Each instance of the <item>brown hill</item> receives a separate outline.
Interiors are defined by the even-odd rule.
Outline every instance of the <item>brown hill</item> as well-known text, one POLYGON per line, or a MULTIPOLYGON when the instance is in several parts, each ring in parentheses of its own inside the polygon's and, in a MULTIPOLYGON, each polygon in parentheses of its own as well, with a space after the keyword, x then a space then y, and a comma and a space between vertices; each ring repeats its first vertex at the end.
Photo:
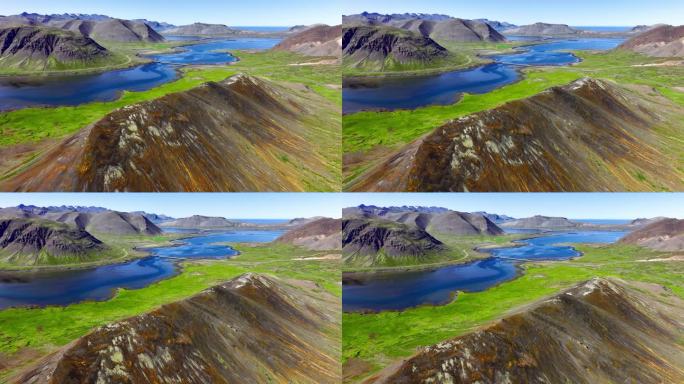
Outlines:
POLYGON ((619 46, 618 49, 625 49, 655 57, 684 57, 684 25, 678 26, 663 25, 650 29, 633 37, 619 46))
POLYGON ((575 35, 579 33, 580 31, 564 24, 551 24, 538 22, 534 24, 517 27, 518 28, 507 29, 504 33, 508 35, 523 36, 556 36, 575 35))
POLYGON ((81 338, 19 375, 14 382, 27 384, 32 383, 168 383, 173 382, 193 384, 216 383, 338 383, 340 379, 340 320, 338 299, 319 289, 297 287, 279 279, 258 275, 246 274, 187 299, 165 305, 151 312, 104 326, 81 338))
POLYGON ((675 166, 674 151, 676 144, 660 133, 659 127, 668 126, 670 132, 684 132, 683 116, 680 108, 667 99, 650 94, 642 89, 637 92, 602 80, 585 78, 564 86, 552 88, 526 99, 509 102, 500 107, 466 116, 448 123, 390 155, 349 184, 350 191, 600 191, 626 191, 663 189, 680 190, 684 188, 684 175, 675 166))
POLYGON ((342 250, 342 219, 321 218, 317 220, 306 223, 288 231, 275 240, 276 242, 297 245, 312 250, 342 250))
POLYGON ((68 226, 64 224, 53 222, 47 220, 14 218, 16 219, 0 219, 0 262, 16 265, 41 265, 62 263, 64 259, 84 261, 93 258, 97 252, 101 252, 107 249, 105 245, 86 231, 68 226))
POLYGON ((330 117, 340 115, 338 106, 309 90, 297 91, 272 82, 244 75, 237 75, 221 82, 211 82, 188 91, 170 94, 155 100, 125 107, 115 111, 48 151, 30 167, 13 178, 0 182, 0 190, 31 191, 291 191, 339 189, 338 167, 328 160, 339 147, 339 141, 333 140, 339 133, 339 120, 330 117))
POLYGON ((505 41, 506 38, 485 22, 471 20, 457 19, 449 19, 442 21, 436 22, 429 35, 433 39, 439 41, 444 40, 448 41, 471 42, 477 42, 481 41, 492 42, 498 42, 505 41))
POLYGON ((402 384, 407 383, 526 383, 575 383, 579 384, 636 382, 647 384, 684 382, 684 349, 680 343, 684 321, 684 301, 661 287, 649 285, 647 289, 658 293, 644 293, 644 289, 635 289, 618 280, 594 279, 535 305, 484 329, 425 348, 409 359, 367 382, 402 384))
POLYGON ((100 42, 160 42, 165 40, 163 36, 158 33, 151 27, 144 22, 115 19, 109 19, 97 21, 91 20, 77 20, 68 20, 55 25, 63 29, 81 33, 100 42))
POLYGON ((277 51, 288 51, 298 53, 309 56, 331 56, 340 57, 342 44, 342 25, 335 26, 317 25, 287 37, 274 47, 273 49, 277 51))
POLYGON ((668 218, 656 221, 645 226, 630 233, 618 241, 621 243, 630 244, 634 244, 661 251, 684 251, 684 220, 668 218))

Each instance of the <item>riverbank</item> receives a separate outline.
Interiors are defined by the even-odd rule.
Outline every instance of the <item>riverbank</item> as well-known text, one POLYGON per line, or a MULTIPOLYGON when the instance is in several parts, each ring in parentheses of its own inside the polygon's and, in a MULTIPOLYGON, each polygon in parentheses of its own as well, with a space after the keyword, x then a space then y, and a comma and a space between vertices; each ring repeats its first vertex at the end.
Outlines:
POLYGON ((573 245, 584 256, 564 261, 537 261, 522 263, 522 276, 481 292, 460 293, 457 300, 439 307, 420 307, 399 312, 385 312, 374 314, 343 313, 343 360, 346 382, 356 382, 400 359, 410 356, 420 347, 434 344, 469 332, 504 316, 516 308, 554 294, 575 284, 596 277, 615 277, 664 285, 683 298, 684 290, 679 276, 684 272, 684 262, 670 262, 667 269, 657 265, 663 263, 645 263, 638 260, 665 258, 667 254, 638 247, 612 244, 614 245, 573 245))

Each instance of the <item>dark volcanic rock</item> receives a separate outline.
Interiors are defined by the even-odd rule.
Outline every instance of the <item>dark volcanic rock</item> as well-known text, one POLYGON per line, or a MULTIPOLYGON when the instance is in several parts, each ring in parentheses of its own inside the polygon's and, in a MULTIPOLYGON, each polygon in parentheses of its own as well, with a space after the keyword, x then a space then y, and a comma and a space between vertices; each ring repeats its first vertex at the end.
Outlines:
POLYGON ((684 251, 684 220, 668 218, 664 218, 649 224, 630 233, 618 242, 628 244, 634 244, 661 251, 668 251, 673 252, 680 251, 684 251))
POLYGON ((339 122, 326 118, 339 113, 335 104, 310 91, 296 91, 268 81, 245 75, 236 75, 221 82, 210 82, 188 91, 169 94, 158 99, 124 107, 111 113, 63 142, 47 153, 32 167, 10 180, 0 182, 0 189, 44 191, 216 191, 301 191, 309 188, 332 189, 337 186, 333 167, 328 164, 330 136, 339 122))
POLYGON ((527 99, 509 102, 497 108, 465 116, 450 122, 392 154, 350 183, 349 191, 503 191, 512 192, 535 191, 615 191, 648 190, 655 183, 672 190, 684 189, 681 173, 676 168, 662 145, 664 138, 654 128, 668 121, 681 131, 681 110, 668 100, 635 92, 606 81, 584 78, 565 86, 551 88, 527 99))
POLYGON ((335 26, 317 25, 287 37, 274 47, 273 49, 277 51, 288 51, 298 53, 309 56, 330 56, 341 57, 341 52, 342 30, 342 25, 335 26))
POLYGON ((0 261, 16 265, 31 265, 50 264, 62 258, 77 258, 85 260, 95 252, 107 250, 107 248, 103 243, 85 231, 68 226, 64 224, 56 223, 45 220, 17 218, 13 219, 0 219, 0 261))
POLYGON ((342 219, 322 218, 306 223, 288 231, 275 240, 274 242, 291 244, 300 246, 310 250, 342 250, 342 219))
POLYGON ((41 383, 55 384, 76 383, 182 383, 194 384, 217 383, 336 383, 340 382, 339 301, 331 295, 315 290, 299 288, 278 279, 260 275, 246 274, 187 299, 165 305, 149 313, 104 326, 81 338, 19 375, 16 381, 24 384, 41 383))
POLYGON ((387 220, 355 218, 349 219, 344 218, 342 225, 343 234, 342 242, 344 260, 349 263, 356 259, 368 260, 364 264, 373 265, 384 264, 393 260, 400 260, 406 258, 415 258, 419 259, 427 257, 431 254, 445 249, 444 245, 421 228, 387 220))
POLYGON ((390 368, 378 379, 367 382, 402 384, 407 383, 481 383, 485 384, 506 383, 576 383, 580 384, 633 382, 647 384, 684 382, 684 372, 680 369, 684 364, 684 352, 676 340, 681 340, 684 309, 684 304, 680 298, 661 289, 661 297, 629 288, 623 281, 594 279, 549 299, 542 301, 532 308, 506 318, 487 328, 425 348, 395 368, 390 368))

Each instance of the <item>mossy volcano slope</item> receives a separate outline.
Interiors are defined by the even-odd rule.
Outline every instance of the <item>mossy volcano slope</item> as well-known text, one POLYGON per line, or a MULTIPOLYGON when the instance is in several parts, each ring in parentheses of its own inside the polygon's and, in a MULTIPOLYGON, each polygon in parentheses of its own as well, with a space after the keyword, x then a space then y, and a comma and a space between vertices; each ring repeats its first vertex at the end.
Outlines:
POLYGON ((0 189, 19 191, 258 191, 326 191, 339 189, 339 160, 333 158, 340 143, 332 143, 340 132, 339 109, 335 104, 309 90, 246 75, 237 75, 220 82, 211 82, 185 92, 170 94, 154 100, 125 107, 110 113, 101 120, 63 141, 17 175, 0 183, 0 189))
POLYGON ((484 329, 425 348, 398 366, 381 373, 378 380, 367 380, 376 383, 415 383, 419 382, 480 383, 520 382, 589 383, 607 382, 672 383, 684 381, 684 373, 680 368, 684 363, 684 349, 679 341, 683 334, 681 326, 684 322, 684 300, 655 285, 636 284, 633 288, 629 283, 614 279, 592 279, 552 297, 541 301, 484 329))
POLYGON ((386 157, 385 161, 363 173, 350 184, 350 190, 357 191, 604 191, 684 190, 684 176, 672 151, 681 145, 675 137, 683 133, 681 124, 672 124, 684 117, 681 107, 664 97, 648 94, 648 90, 627 88, 608 81, 584 78, 567 85, 549 89, 529 98, 510 102, 496 108, 456 119, 438 128, 386 157), (666 128, 678 130, 674 137, 664 137, 658 133, 666 128))
POLYGON ((340 382, 339 339, 335 336, 340 325, 339 310, 334 296, 326 292, 314 291, 304 283, 249 273, 213 287, 189 298, 164 305, 154 311, 101 327, 27 369, 15 382, 22 383, 107 382, 157 382, 212 383, 256 382, 287 383, 336 383, 340 382))

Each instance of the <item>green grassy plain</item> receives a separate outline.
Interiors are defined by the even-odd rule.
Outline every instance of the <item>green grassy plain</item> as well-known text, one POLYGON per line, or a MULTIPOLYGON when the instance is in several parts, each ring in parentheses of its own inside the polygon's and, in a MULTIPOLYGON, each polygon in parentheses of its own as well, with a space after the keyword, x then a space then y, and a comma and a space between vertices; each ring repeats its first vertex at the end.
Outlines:
POLYGON ((666 257, 670 255, 634 246, 618 245, 578 245, 577 249, 584 253, 582 257, 567 261, 532 262, 523 264, 521 277, 481 292, 473 293, 459 293, 455 301, 443 306, 425 306, 398 312, 384 312, 377 314, 360 314, 344 313, 343 318, 343 360, 359 359, 371 365, 375 372, 397 359, 411 355, 420 347, 429 345, 464 334, 504 316, 517 307, 556 293, 577 283, 596 277, 614 277, 663 285, 684 299, 684 262, 645 262, 639 261, 666 257))
MULTIPOLYGON (((141 289, 133 290, 120 289, 112 299, 100 302, 90 301, 61 307, 57 306, 34 309, 8 309, 0 311, 0 354, 10 356, 25 348, 47 353, 85 334, 94 328, 111 322, 146 312, 167 303, 191 296, 207 288, 248 272, 262 273, 280 277, 313 281, 340 298, 341 294, 339 260, 295 260, 296 258, 320 256, 330 252, 314 252, 287 245, 269 244, 258 245, 234 244, 235 249, 241 251, 240 255, 231 259, 185 261, 181 263, 182 271, 179 275, 141 289)), ((0 372, 0 377, 7 376, 10 372, 0 372)))

